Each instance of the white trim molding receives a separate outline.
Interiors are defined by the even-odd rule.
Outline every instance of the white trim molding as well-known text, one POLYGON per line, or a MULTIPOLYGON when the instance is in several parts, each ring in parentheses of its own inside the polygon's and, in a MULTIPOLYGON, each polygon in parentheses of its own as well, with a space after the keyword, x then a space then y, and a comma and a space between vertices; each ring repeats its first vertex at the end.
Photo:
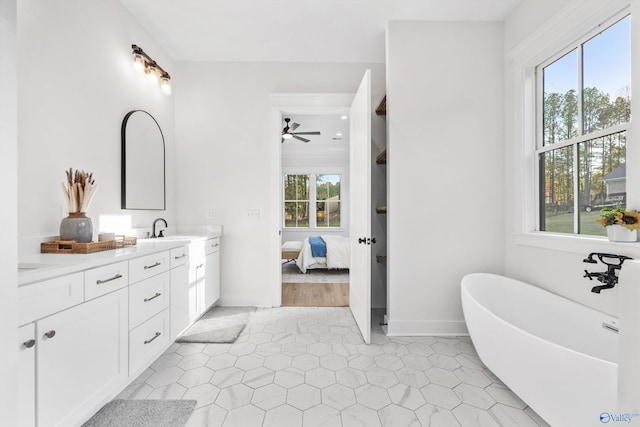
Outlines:
POLYGON ((387 319, 387 336, 469 336, 465 321, 446 321, 424 320, 395 320, 387 319))

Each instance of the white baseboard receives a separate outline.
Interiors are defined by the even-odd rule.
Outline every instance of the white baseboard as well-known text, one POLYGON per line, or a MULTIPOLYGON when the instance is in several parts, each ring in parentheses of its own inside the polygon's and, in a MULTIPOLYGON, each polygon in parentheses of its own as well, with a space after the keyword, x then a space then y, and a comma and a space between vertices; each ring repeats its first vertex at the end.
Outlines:
POLYGON ((469 336, 465 321, 440 321, 418 320, 395 320, 386 318, 387 328, 387 336, 469 336))
POLYGON ((221 306, 235 306, 240 307, 245 306, 268 307, 272 307, 272 304, 264 303, 271 300, 265 295, 248 295, 244 294, 242 295, 227 295, 219 299, 214 305, 221 306))

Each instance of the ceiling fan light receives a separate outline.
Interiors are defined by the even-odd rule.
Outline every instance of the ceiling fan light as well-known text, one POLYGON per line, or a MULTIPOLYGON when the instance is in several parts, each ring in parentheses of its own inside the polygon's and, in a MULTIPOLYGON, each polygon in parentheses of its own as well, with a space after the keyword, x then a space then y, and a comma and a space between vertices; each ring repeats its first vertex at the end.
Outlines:
POLYGON ((287 133, 286 133, 282 135, 282 138, 287 139, 292 139, 292 135, 287 133))

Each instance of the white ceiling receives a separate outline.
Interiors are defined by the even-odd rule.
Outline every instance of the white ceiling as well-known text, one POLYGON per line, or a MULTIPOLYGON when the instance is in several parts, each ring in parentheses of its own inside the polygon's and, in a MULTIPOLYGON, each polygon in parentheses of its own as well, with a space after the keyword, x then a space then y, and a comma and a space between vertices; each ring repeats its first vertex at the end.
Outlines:
MULTIPOLYGON (((293 132, 301 132, 320 131, 322 135, 299 135, 310 140, 310 143, 334 146, 343 145, 348 146, 349 136, 349 119, 342 120, 340 115, 299 115, 285 114, 285 117, 291 118, 291 123, 297 123, 301 125, 293 132)), ((284 141, 284 144, 288 145, 305 144, 305 142, 294 139, 284 141)))
POLYGON ((503 21, 521 0, 120 0, 123 4, 173 59, 185 61, 227 61, 383 63, 385 59, 384 42, 386 23, 391 20, 454 21, 503 21))

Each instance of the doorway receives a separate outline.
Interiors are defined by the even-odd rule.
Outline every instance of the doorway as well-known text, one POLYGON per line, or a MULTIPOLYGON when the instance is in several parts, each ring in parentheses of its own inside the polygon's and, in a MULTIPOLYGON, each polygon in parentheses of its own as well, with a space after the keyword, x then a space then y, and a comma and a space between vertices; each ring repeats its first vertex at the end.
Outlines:
POLYGON ((349 305, 349 266, 350 262, 349 217, 350 198, 349 185, 349 119, 347 114, 300 114, 283 112, 281 148, 282 158, 282 170, 281 191, 284 199, 281 214, 282 234, 281 238, 282 248, 281 264, 282 270, 282 306, 344 307, 349 305))
MULTIPOLYGON (((349 307, 366 344, 370 342, 371 332, 371 244, 375 240, 370 238, 371 230, 370 158, 371 147, 371 71, 367 69, 355 94, 271 94, 272 115, 271 119, 273 136, 269 160, 273 166, 271 170, 271 209, 270 214, 273 237, 270 241, 270 259, 280 261, 282 257, 283 205, 282 135, 284 118, 290 114, 334 114, 347 115, 349 119, 350 172, 349 176, 351 191, 353 196, 350 202, 349 224, 350 230, 349 242, 350 247, 349 307)), ((282 274, 281 263, 271 262, 270 267, 270 284, 274 307, 282 306, 282 274)))

